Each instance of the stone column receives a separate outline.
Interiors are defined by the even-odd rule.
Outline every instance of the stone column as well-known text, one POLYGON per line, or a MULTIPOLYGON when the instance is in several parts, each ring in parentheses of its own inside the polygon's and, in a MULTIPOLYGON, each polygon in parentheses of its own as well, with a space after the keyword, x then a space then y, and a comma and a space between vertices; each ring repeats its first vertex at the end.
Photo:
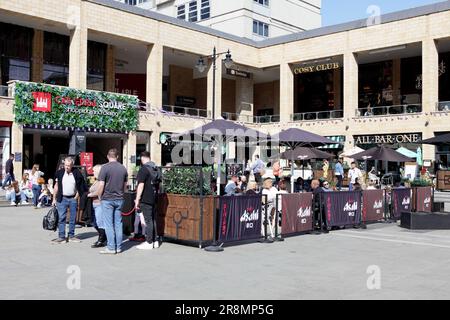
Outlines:
POLYGON ((358 87, 359 83, 358 70, 358 63, 355 55, 351 52, 344 53, 344 118, 349 119, 355 117, 358 106, 358 87))
POLYGON ((156 165, 160 166, 162 161, 162 154, 161 156, 162 151, 162 147, 159 141, 160 132, 158 131, 154 131, 151 133, 150 140, 150 149, 151 159, 156 165))
POLYGON ((124 165, 127 169, 129 177, 133 176, 133 168, 136 163, 136 132, 130 132, 123 146, 123 153, 122 151, 123 157, 123 163, 124 165))
POLYGON ((426 38, 422 43, 422 98, 423 112, 431 112, 436 110, 436 104, 439 99, 439 76, 438 72, 439 64, 439 54, 437 49, 436 42, 432 39, 426 38))
POLYGON ((216 58, 215 83, 215 88, 213 88, 213 77, 214 73, 213 62, 211 61, 208 71, 207 78, 207 109, 209 117, 212 117, 213 113, 213 89, 215 92, 215 119, 221 117, 222 111, 222 68, 223 64, 221 55, 216 58))
POLYGON ((106 86, 106 91, 111 92, 115 92, 115 47, 111 45, 108 45, 107 49, 106 58, 106 80, 105 78, 106 86))
POLYGON ((87 28, 81 24, 71 31, 70 39, 69 60, 69 86, 75 88, 82 89, 86 89, 87 83, 87 59, 88 35, 87 28))
POLYGON ((253 79, 236 78, 236 113, 240 115, 240 119, 244 121, 246 120, 253 119, 254 113, 254 83, 253 79))
POLYGON ((294 75, 291 67, 288 63, 284 63, 280 65, 280 119, 281 123, 285 123, 291 121, 292 115, 294 111, 294 75))
POLYGON ((14 174, 17 180, 21 177, 22 177, 23 169, 23 160, 24 156, 23 151, 23 128, 19 125, 17 123, 13 122, 11 130, 11 153, 21 153, 22 155, 22 161, 14 161, 14 174))
POLYGON ((162 108, 163 80, 163 46, 158 44, 148 45, 147 53, 147 57, 146 76, 147 80, 146 85, 146 102, 150 104, 153 107, 158 108, 162 108))
POLYGON ((44 31, 35 29, 33 38, 32 47, 32 52, 31 81, 34 82, 41 83, 43 80, 43 71, 44 49, 44 31))

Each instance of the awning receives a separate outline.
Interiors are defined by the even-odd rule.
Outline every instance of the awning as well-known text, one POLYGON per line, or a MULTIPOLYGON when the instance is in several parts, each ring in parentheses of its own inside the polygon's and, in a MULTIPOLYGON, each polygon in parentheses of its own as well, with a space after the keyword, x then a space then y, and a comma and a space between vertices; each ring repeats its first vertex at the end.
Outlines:
POLYGON ((333 141, 337 142, 336 144, 332 144, 324 146, 318 147, 318 149, 339 149, 343 148, 343 144, 345 143, 346 137, 344 136, 327 136, 325 137, 333 141))

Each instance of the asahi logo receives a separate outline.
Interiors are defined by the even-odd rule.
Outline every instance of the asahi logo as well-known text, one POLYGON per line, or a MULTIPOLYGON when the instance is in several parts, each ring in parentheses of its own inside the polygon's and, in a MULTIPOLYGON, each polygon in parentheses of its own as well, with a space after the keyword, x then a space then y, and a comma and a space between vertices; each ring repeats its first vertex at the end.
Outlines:
POLYGON ((424 205, 427 209, 428 208, 430 207, 431 199, 432 198, 428 197, 427 198, 426 197, 424 201, 424 205))
POLYGON ((378 200, 380 201, 375 201, 373 208, 374 209, 379 209, 383 208, 383 204, 382 200, 378 200))
POLYGON ((259 219, 259 212, 257 209, 256 211, 252 208, 247 208, 244 212, 240 219, 240 222, 247 222, 258 221, 259 219))
POLYGON ((344 207, 344 212, 348 212, 348 215, 351 217, 355 216, 355 213, 358 209, 358 202, 356 202, 350 203, 348 201, 344 207))
POLYGON ((404 206, 410 205, 410 197, 405 197, 404 199, 403 197, 402 204, 404 206))
POLYGON ((312 210, 310 206, 309 207, 303 208, 299 208, 298 213, 297 211, 297 215, 300 219, 301 217, 301 224, 305 224, 307 223, 307 219, 306 218, 311 216, 311 212, 312 210))
POLYGON ((32 95, 35 100, 32 110, 36 112, 51 112, 52 100, 52 98, 51 93, 43 92, 33 92, 32 95))

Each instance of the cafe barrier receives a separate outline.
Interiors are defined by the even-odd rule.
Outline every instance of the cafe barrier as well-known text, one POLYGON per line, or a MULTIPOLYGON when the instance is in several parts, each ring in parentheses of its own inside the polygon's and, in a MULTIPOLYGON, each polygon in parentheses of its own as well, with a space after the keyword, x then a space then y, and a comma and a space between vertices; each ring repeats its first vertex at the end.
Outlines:
POLYGON ((257 196, 244 196, 225 196, 219 198, 219 233, 218 240, 223 243, 247 240, 257 240, 261 239, 262 223, 262 212, 263 206, 262 202, 263 197, 259 195, 257 196))
POLYGON ((362 212, 362 222, 366 223, 371 222, 376 222, 384 219, 385 207, 385 197, 384 190, 366 190, 362 192, 362 205, 363 203, 362 212))
POLYGON ((362 208, 361 201, 361 192, 357 191, 350 191, 348 192, 330 192, 322 193, 321 196, 322 210, 324 210, 328 227, 335 227, 355 225, 361 224, 361 212, 362 208))
POLYGON ((399 220, 401 217, 401 213, 404 212, 411 212, 412 210, 412 189, 408 188, 404 188, 400 189, 393 189, 392 192, 392 199, 391 218, 395 220, 399 220))
POLYGON ((433 191, 432 187, 418 187, 413 189, 413 211, 418 212, 424 212, 431 213, 432 211, 433 195, 433 191))
POLYGON ((275 220, 276 234, 278 238, 278 224, 279 216, 281 213, 281 226, 282 224, 281 235, 284 236, 293 235, 311 231, 313 230, 313 193, 299 193, 297 194, 277 194, 277 207, 276 211, 278 216, 275 220))

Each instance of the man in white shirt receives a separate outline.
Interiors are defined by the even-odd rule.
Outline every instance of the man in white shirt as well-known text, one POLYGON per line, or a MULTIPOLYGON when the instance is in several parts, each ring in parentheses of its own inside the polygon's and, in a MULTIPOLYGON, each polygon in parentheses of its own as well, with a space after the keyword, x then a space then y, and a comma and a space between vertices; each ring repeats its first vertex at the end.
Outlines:
POLYGON ((353 189, 354 184, 356 183, 356 179, 357 179, 361 178, 362 174, 361 170, 358 168, 357 167, 355 162, 352 162, 351 164, 351 168, 348 173, 348 177, 350 181, 349 186, 349 190, 352 191, 353 189))

